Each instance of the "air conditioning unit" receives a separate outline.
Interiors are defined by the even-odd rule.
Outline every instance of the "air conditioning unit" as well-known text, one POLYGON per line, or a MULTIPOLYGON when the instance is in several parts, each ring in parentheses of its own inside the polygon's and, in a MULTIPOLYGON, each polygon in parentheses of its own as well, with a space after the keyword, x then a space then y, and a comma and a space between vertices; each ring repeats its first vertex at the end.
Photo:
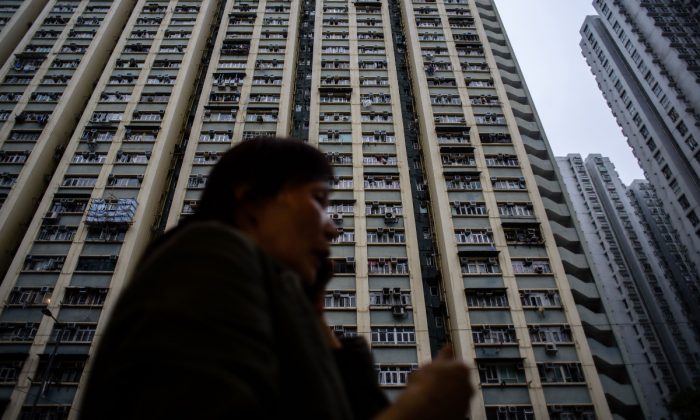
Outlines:
POLYGON ((545 350, 547 354, 556 354, 558 351, 556 344, 550 343, 549 343, 545 345, 545 350))
POLYGON ((59 218, 60 214, 57 212, 47 212, 43 219, 47 222, 57 222, 59 218))
POLYGON ((394 305, 392 308, 392 315, 397 318, 403 317, 406 316, 406 310, 404 306, 402 305, 394 305))
POLYGON ((544 271, 543 267, 539 266, 537 266, 536 268, 535 266, 534 272, 538 274, 542 274, 544 271))

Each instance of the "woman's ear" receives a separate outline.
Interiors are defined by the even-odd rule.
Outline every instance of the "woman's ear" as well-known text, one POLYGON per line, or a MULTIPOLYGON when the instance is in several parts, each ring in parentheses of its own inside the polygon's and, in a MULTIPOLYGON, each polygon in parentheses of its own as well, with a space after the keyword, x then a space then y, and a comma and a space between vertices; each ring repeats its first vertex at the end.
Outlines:
POLYGON ((235 187, 233 191, 234 196, 235 208, 234 217, 236 226, 237 226, 243 230, 249 230, 256 227, 258 223, 258 218, 256 213, 255 204, 250 198, 251 188, 247 184, 235 187))

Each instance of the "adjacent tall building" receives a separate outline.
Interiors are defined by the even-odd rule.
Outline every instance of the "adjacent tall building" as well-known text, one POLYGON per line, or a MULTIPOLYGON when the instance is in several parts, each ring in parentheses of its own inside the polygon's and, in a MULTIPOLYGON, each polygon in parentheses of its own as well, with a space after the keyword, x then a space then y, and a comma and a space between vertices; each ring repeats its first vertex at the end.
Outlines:
POLYGON ((695 266, 700 268, 700 129, 700 26, 697 1, 659 2, 641 2, 634 0, 594 0, 594 6, 600 15, 587 17, 581 30, 582 40, 580 45, 602 91, 649 181, 653 186, 682 242, 695 266))
POLYGON ((671 418, 666 405, 675 392, 691 386, 700 379, 700 345, 698 341, 698 298, 697 279, 684 252, 679 251, 677 234, 667 223, 668 218, 648 183, 636 180, 629 189, 623 185, 609 159, 598 155, 591 155, 584 161, 578 154, 557 159, 585 239, 585 247, 591 261, 598 284, 603 293, 604 303, 621 346, 622 356, 632 373, 633 383, 639 394, 647 418, 671 418))
POLYGON ((296 135, 326 152, 336 171, 329 213, 340 233, 332 247, 336 271, 326 296, 327 319, 338 334, 361 334, 372 344, 378 379, 392 397, 404 387, 409 373, 426 362, 447 339, 472 367, 472 381, 479 384, 469 418, 509 419, 554 418, 639 418, 641 409, 582 248, 546 138, 492 1, 202 0, 49 0, 0 71, 0 167, 3 204, 0 210, 1 269, 4 279, 0 287, 0 397, 6 419, 75 416, 94 349, 118 297, 149 239, 195 211, 211 167, 232 144, 262 135, 296 135))

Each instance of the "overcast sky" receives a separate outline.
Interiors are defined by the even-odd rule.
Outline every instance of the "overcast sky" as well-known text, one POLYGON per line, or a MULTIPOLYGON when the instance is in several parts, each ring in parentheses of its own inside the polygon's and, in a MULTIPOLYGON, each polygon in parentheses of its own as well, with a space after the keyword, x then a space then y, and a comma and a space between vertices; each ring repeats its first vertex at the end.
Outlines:
POLYGON ((579 32, 585 16, 596 14, 589 0, 495 0, 500 15, 549 140, 555 154, 561 156, 571 153, 580 153, 584 158, 590 153, 599 153, 610 157, 624 183, 628 184, 634 179, 643 178, 642 172, 596 83, 594 78, 581 53, 579 32))

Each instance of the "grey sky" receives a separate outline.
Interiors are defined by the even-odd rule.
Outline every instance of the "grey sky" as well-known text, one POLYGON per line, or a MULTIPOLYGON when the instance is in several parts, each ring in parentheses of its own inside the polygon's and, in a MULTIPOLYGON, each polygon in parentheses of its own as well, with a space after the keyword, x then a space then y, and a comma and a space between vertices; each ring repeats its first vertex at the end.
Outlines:
POLYGON ((589 0, 495 0, 500 15, 549 140, 555 154, 579 153, 585 157, 590 153, 599 153, 610 157, 624 183, 628 184, 634 179, 643 178, 643 174, 602 95, 578 45, 580 40, 579 30, 586 15, 596 14, 589 0))

